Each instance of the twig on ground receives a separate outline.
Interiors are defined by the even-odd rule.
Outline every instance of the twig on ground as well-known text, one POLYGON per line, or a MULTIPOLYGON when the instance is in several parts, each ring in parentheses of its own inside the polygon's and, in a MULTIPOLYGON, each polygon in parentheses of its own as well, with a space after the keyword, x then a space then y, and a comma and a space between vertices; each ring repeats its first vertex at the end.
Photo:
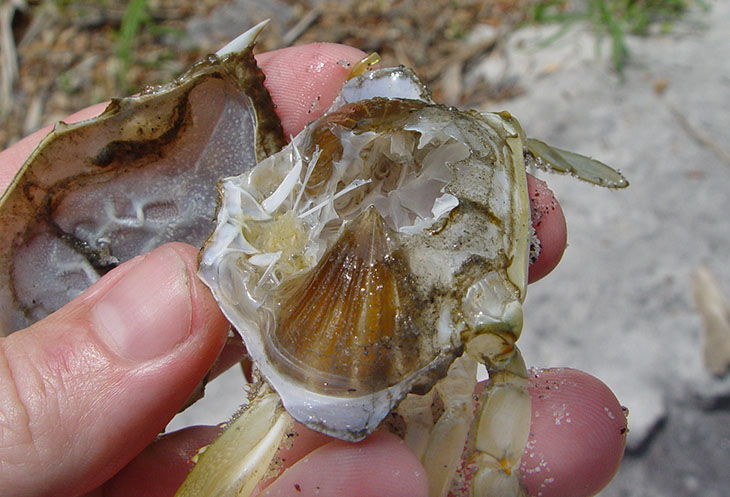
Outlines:
POLYGON ((691 123, 684 114, 671 104, 667 104, 667 108, 680 125, 688 134, 692 138, 701 145, 708 148, 720 159, 730 166, 730 153, 714 141, 701 129, 691 123))
POLYGON ((13 94, 13 87, 18 75, 18 60, 13 33, 12 22, 16 10, 23 10, 28 7, 24 0, 4 0, 0 6, 0 118, 3 118, 10 110, 13 94))
POLYGON ((292 45, 318 20, 322 13, 321 8, 316 7, 311 10, 294 25, 282 38, 282 45, 285 47, 292 45))

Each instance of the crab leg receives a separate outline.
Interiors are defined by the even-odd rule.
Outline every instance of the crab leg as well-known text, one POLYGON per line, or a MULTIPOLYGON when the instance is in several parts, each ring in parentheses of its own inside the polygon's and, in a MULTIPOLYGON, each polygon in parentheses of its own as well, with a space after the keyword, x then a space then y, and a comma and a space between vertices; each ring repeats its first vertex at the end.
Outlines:
POLYGON ((474 445, 468 461, 477 467, 470 484, 470 495, 482 497, 488 496, 515 497, 527 495, 519 480, 518 468, 528 438, 531 420, 531 402, 528 392, 528 373, 521 355, 514 343, 517 337, 508 331, 481 336, 487 339, 466 349, 471 355, 480 356, 485 363, 490 376, 487 388, 480 394, 479 407, 472 426, 474 445))
MULTIPOLYGON (((452 365, 447 376, 436 385, 428 395, 409 395, 397 408, 407 427, 404 439, 409 448, 419 457, 428 475, 430 497, 445 497, 453 489, 458 496, 463 483, 455 480, 456 472, 463 459, 464 447, 468 445, 466 465, 475 468, 468 494, 474 497, 516 497, 526 495, 519 481, 517 469, 526 443, 530 425, 531 405, 527 389, 527 372, 519 351, 513 348, 504 364, 498 365, 486 359, 490 376, 487 388, 480 394, 478 411, 474 417, 474 395, 477 360, 469 354, 465 354, 452 365), (434 411, 443 403, 443 413, 434 421, 434 411), (467 442, 470 432, 474 441, 467 442)), ((505 349, 501 347, 493 357, 504 356, 505 349)))
POLYGON ((398 406, 397 412, 403 420, 406 430, 403 436, 405 443, 421 461, 428 477, 430 497, 445 497, 451 488, 455 473, 462 461, 462 457, 473 417, 474 405, 473 393, 476 386, 476 374, 477 362, 471 357, 465 354, 454 362, 450 368, 447 376, 438 382, 434 388, 426 395, 409 394, 398 406), (444 411, 434 420, 442 405, 444 411))
POLYGON ((249 497, 260 481, 268 476, 274 457, 284 438, 291 431, 292 419, 283 408, 279 396, 266 385, 261 384, 248 405, 240 414, 231 421, 219 438, 198 453, 196 464, 174 497, 249 497))

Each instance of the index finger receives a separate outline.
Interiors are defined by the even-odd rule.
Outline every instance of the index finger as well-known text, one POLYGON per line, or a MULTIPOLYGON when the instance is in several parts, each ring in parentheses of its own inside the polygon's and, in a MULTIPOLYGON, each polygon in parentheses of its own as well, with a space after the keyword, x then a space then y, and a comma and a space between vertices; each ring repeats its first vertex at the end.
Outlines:
POLYGON ((352 65, 367 55, 361 50, 347 46, 329 43, 315 43, 307 45, 287 48, 261 54, 255 58, 266 76, 265 84, 275 104, 287 138, 296 134, 308 123, 323 114, 330 106, 340 91, 348 76, 352 65))

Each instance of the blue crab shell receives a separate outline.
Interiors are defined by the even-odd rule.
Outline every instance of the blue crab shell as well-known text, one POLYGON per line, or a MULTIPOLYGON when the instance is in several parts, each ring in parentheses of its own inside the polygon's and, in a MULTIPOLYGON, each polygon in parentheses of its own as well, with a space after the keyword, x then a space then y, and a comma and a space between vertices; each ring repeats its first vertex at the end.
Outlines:
POLYGON ((284 143, 283 133, 250 48, 219 57, 208 56, 171 84, 147 90, 142 95, 112 101, 103 113, 94 119, 76 124, 59 123, 24 164, 0 200, 0 224, 4 233, 0 240, 0 337, 27 326, 63 306, 114 266, 169 241, 182 241, 200 247, 213 229, 216 203, 216 185, 220 177, 248 170, 259 160, 278 150, 284 143))

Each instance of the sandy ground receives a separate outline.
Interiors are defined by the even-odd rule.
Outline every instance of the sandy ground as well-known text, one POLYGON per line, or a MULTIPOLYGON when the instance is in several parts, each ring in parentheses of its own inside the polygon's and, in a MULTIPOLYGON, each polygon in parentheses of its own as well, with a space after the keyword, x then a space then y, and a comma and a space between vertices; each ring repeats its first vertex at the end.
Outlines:
MULTIPOLYGON (((570 245, 558 270, 529 289, 525 309, 526 323, 521 343, 527 363, 536 366, 564 366, 582 369, 603 379, 630 410, 629 448, 621 471, 601 496, 695 496, 711 497, 730 496, 727 471, 730 466, 730 378, 715 378, 706 369, 702 359, 703 329, 691 292, 691 276, 700 265, 707 265, 726 292, 730 292, 730 267, 727 263, 730 223, 727 200, 730 196, 730 36, 730 3, 715 0, 709 13, 693 13, 676 25, 670 34, 628 39, 632 57, 621 80, 611 68, 607 39, 599 46, 588 28, 575 27, 548 45, 542 44, 556 28, 526 28, 513 34, 505 50, 493 54, 479 69, 489 78, 517 77, 527 93, 503 105, 520 119, 528 134, 545 140, 554 145, 591 155, 623 171, 632 183, 628 190, 611 192, 564 177, 548 176, 568 218, 570 245)), ((171 422, 171 430, 191 423, 221 423, 233 412, 241 396, 241 374, 231 370, 208 387, 206 398, 171 422)))
POLYGON ((633 57, 622 82, 609 69, 607 42, 603 47, 604 57, 597 56, 593 36, 577 29, 543 49, 531 49, 548 34, 545 29, 517 32, 507 53, 510 70, 521 74, 528 94, 509 103, 509 110, 521 119, 528 133, 555 145, 592 155, 622 170, 632 183, 626 191, 611 192, 589 187, 568 178, 547 178, 562 204, 569 225, 569 247, 558 270, 530 289, 525 308, 526 324, 521 346, 529 364, 578 367, 603 379, 630 410, 629 450, 621 471, 604 496, 729 496, 727 471, 730 467, 730 383, 709 375, 702 360, 703 329, 691 292, 692 273, 705 263, 727 292, 730 287, 730 268, 727 264, 730 221, 727 203, 730 192, 730 78, 730 5, 715 1, 711 14, 687 17, 670 35, 628 40, 633 57))

